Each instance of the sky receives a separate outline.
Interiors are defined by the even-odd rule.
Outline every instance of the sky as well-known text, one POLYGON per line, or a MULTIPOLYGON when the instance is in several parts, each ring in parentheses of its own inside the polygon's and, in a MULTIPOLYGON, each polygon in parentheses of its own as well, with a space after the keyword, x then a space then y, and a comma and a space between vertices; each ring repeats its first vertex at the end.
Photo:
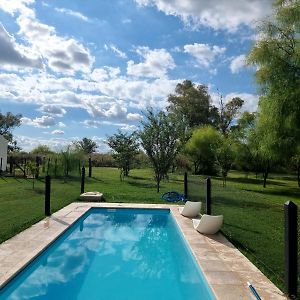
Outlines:
POLYGON ((258 37, 255 29, 261 20, 272 13, 272 0, 266 0, 130 0, 0 0, 0 112, 22 113, 22 125, 13 132, 18 143, 24 151, 29 151, 40 144, 45 144, 55 150, 60 150, 72 141, 88 137, 96 141, 99 147, 97 151, 104 152, 108 150, 105 139, 119 130, 130 132, 139 128, 145 110, 149 107, 156 109, 164 109, 167 105, 167 96, 175 90, 176 84, 186 79, 192 80, 194 83, 207 85, 214 104, 217 105, 220 93, 226 101, 238 96, 245 101, 243 110, 256 111, 258 99, 253 67, 245 66, 245 58, 258 37))

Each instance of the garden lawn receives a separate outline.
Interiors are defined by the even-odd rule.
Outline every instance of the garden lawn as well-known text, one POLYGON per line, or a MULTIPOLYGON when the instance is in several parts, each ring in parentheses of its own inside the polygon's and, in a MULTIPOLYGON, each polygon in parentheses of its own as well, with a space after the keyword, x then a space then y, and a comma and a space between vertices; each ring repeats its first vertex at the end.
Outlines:
MULTIPOLYGON (((9 238, 40 220, 44 217, 44 179, 40 180, 35 180, 35 190, 32 189, 32 179, 6 178, 1 177, 0 180, 0 243, 9 238)), ((105 202, 124 202, 147 203, 166 203, 160 199, 161 194, 167 191, 172 190, 182 191, 183 185, 182 180, 183 176, 174 177, 168 182, 162 182, 161 187, 161 193, 156 193, 156 186, 153 180, 153 174, 151 170, 132 170, 129 178, 120 181, 119 170, 114 168, 93 168, 93 178, 86 178, 85 191, 98 191, 103 193, 105 202)), ((51 210, 54 212, 74 201, 79 201, 80 187, 80 176, 68 178, 66 182, 61 179, 52 179, 51 184, 51 210)))

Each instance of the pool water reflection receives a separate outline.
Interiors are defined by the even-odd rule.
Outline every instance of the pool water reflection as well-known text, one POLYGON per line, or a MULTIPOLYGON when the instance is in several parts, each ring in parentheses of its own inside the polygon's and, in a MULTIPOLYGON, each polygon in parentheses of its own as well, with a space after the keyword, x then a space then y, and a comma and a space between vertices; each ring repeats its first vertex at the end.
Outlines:
POLYGON ((108 209, 96 208, 89 211, 80 219, 43 253, 5 287, 0 292, 0 299, 126 299, 130 300, 139 299, 147 300, 152 299, 190 299, 214 299, 212 294, 198 266, 184 240, 169 210, 139 209, 108 209))

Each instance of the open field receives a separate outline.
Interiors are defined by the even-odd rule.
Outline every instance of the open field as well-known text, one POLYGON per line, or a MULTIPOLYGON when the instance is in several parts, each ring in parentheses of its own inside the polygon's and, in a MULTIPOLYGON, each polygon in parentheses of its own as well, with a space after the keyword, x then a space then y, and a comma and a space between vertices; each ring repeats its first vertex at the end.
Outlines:
MULTIPOLYGON (((266 189, 262 187, 261 180, 251 175, 247 178, 239 172, 231 172, 225 189, 221 186, 222 182, 220 178, 212 178, 213 214, 224 214, 225 220, 223 231, 239 249, 251 259, 262 271, 283 290, 283 262, 284 253, 283 234, 284 230, 283 223, 283 205, 287 200, 291 200, 300 205, 300 192, 295 178, 287 176, 283 177, 277 176, 270 179, 266 189)), ((119 170, 111 168, 93 168, 93 178, 86 181, 86 191, 97 190, 104 193, 105 201, 110 202, 130 202, 163 203, 159 195, 172 189, 183 193, 183 175, 171 175, 169 182, 162 182, 161 193, 157 194, 155 184, 151 170, 147 169, 131 170, 130 177, 121 182, 119 178, 119 170)), ((44 184, 42 180, 36 182, 36 187, 33 191, 31 180, 6 178, 0 180, 0 243, 44 217, 44 197, 43 192, 44 184)), ((52 211, 57 210, 73 201, 78 200, 80 189, 80 178, 73 178, 64 183, 62 179, 52 180, 52 195, 51 200, 52 211)), ((205 181, 203 176, 189 176, 189 194, 194 199, 205 200, 205 181)))

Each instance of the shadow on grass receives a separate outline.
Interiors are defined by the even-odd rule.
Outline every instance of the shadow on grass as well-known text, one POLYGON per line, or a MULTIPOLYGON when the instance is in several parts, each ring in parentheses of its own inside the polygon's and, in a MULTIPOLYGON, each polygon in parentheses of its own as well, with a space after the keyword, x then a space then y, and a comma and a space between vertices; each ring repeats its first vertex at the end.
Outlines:
POLYGON ((298 190, 294 188, 290 188, 290 190, 270 190, 266 189, 262 190, 253 190, 245 189, 245 191, 253 193, 255 193, 263 195, 265 194, 265 195, 282 196, 280 197, 284 196, 288 197, 299 198, 300 196, 300 188, 298 192, 298 190))
POLYGON ((236 225, 230 224, 226 222, 224 222, 224 225, 227 227, 229 227, 237 229, 244 231, 253 233, 258 234, 260 234, 260 232, 255 230, 252 230, 248 228, 243 227, 236 225))
POLYGON ((277 206, 266 204, 268 203, 264 203, 253 201, 249 201, 244 198, 244 197, 240 199, 233 199, 230 197, 218 196, 220 195, 216 196, 213 195, 212 201, 213 205, 217 205, 235 207, 242 209, 248 208, 257 209, 268 209, 272 208, 273 211, 275 207, 276 208, 280 208, 276 205, 277 206))
POLYGON ((155 188, 156 186, 156 184, 149 184, 148 182, 148 184, 140 182, 130 181, 126 182, 130 185, 140 188, 155 188))

